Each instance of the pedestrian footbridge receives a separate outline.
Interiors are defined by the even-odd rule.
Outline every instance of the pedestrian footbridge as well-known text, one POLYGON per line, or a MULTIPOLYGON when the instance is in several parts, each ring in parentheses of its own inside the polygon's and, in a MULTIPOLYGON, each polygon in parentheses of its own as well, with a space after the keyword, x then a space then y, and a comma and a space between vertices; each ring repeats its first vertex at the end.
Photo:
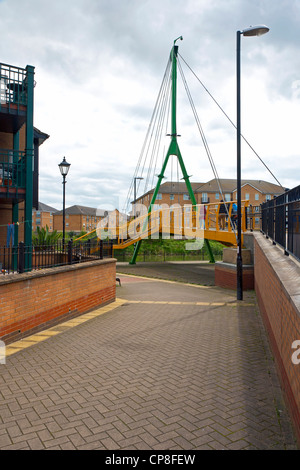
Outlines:
MULTIPOLYGON (((92 237, 97 237, 102 240, 107 239, 112 240, 114 250, 122 250, 145 239, 156 239, 161 236, 165 239, 171 238, 193 240, 214 240, 228 246, 237 246, 237 241, 236 220, 233 214, 233 205, 235 201, 226 202, 226 213, 222 215, 220 212, 221 203, 181 206, 176 204, 170 207, 161 207, 155 210, 147 210, 143 213, 129 219, 122 217, 118 211, 113 211, 100 221, 96 229, 76 239, 76 241, 83 241, 92 237), (222 228, 221 217, 225 218, 224 228, 222 228)), ((241 225, 242 235, 246 230, 247 208, 250 201, 242 201, 241 214, 241 225)))

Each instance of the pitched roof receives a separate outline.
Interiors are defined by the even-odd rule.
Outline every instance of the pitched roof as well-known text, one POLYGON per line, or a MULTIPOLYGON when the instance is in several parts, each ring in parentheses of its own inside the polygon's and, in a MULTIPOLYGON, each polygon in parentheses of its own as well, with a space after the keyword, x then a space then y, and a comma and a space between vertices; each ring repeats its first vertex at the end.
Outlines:
MULTIPOLYGON (((235 191, 237 186, 237 180, 235 179, 219 179, 219 184, 217 179, 213 179, 205 183, 195 182, 190 182, 194 193, 200 193, 204 192, 211 193, 215 193, 220 192, 219 185, 223 193, 231 193, 235 191)), ((245 180, 240 181, 242 186, 249 184, 259 191, 263 194, 271 194, 275 196, 283 193, 288 188, 283 188, 279 185, 267 182, 263 180, 245 180)), ((176 194, 180 194, 187 193, 186 182, 172 182, 168 181, 160 185, 159 193, 176 194)), ((155 188, 153 188, 137 198, 137 201, 149 194, 153 194, 155 188)))
MULTIPOLYGON (((245 185, 249 184, 259 191, 263 194, 271 194, 275 195, 282 194, 286 188, 283 188, 279 185, 264 181, 265 180, 241 180, 241 186, 245 186, 245 185)), ((237 187, 237 183, 236 179, 220 179, 219 181, 222 192, 234 192, 237 187)), ((198 191, 203 192, 219 192, 219 188, 217 180, 213 179, 206 183, 201 186, 198 191)))
MULTIPOLYGON (((78 205, 74 205, 65 209, 65 213, 69 215, 82 215, 93 216, 104 217, 108 211, 103 211, 105 210, 84 206, 78 205)), ((63 210, 56 212, 56 215, 63 215, 63 210)))
MULTIPOLYGON (((162 184, 161 184, 159 189, 159 193, 166 194, 183 194, 188 192, 187 187, 185 182, 174 182, 168 181, 162 184)), ((205 183, 195 182, 190 182, 191 186, 193 190, 193 192, 195 192, 205 183)), ((136 199, 139 200, 149 194, 153 194, 155 188, 153 188, 136 199)), ((134 202, 133 200, 132 203, 134 202)))
MULTIPOLYGON (((160 186, 159 191, 161 193, 187 193, 187 187, 185 182, 165 182, 160 186)), ((205 183, 194 182, 190 182, 192 188, 194 192, 205 183)))
POLYGON ((41 131, 35 127, 34 128, 34 139, 37 139, 38 143, 39 146, 43 144, 45 140, 47 140, 50 136, 47 134, 41 131))
POLYGON ((40 202, 38 204, 38 211, 43 212, 57 212, 57 209, 54 208, 50 206, 40 202))

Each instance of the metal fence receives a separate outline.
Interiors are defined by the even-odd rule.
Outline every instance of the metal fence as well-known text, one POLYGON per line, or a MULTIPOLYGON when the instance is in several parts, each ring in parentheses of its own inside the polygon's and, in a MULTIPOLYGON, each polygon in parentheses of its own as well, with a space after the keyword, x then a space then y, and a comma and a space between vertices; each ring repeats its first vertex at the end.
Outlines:
POLYGON ((247 207, 246 228, 246 229, 251 231, 256 230, 260 230, 261 228, 261 207, 259 206, 253 206, 251 205, 247 207))
POLYGON ((262 224, 261 231, 275 243, 282 247, 285 251, 285 254, 291 254, 300 260, 300 186, 298 186, 273 199, 262 204, 262 224))
POLYGON ((0 187, 5 187, 7 190, 11 188, 25 188, 25 177, 26 157, 26 153, 22 151, 8 150, 0 149, 0 187))
POLYGON ((26 69, 21 68, 13 66, 6 64, 0 63, 0 110, 2 107, 8 109, 17 107, 27 104, 27 73, 26 69))
POLYGON ((113 247, 112 242, 92 239, 81 243, 76 243, 71 240, 64 244, 61 242, 49 245, 40 245, 26 246, 22 241, 16 246, 4 246, 0 247, 0 273, 4 274, 15 273, 21 273, 29 271, 86 262, 106 258, 111 258, 113 255, 113 247))

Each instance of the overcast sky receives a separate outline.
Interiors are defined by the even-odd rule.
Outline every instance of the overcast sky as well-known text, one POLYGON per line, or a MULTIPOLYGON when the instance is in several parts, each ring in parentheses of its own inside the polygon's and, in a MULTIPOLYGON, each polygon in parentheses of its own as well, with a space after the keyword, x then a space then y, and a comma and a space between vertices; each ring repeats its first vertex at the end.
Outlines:
MULTIPOLYGON (((1 35, 0 62, 23 67, 34 65, 36 82, 34 126, 51 136, 40 148, 40 202, 62 209, 62 181, 58 166, 64 156, 71 165, 66 187, 66 207, 76 204, 110 209, 116 207, 122 210, 134 175, 145 177, 138 187, 138 195, 149 189, 146 185, 158 179, 146 179, 147 163, 145 156, 144 174, 136 170, 174 40, 182 35, 184 40, 178 42, 181 64, 212 156, 220 178, 236 178, 236 131, 200 83, 199 79, 230 118, 236 123, 236 31, 258 24, 266 24, 270 29, 269 33, 260 37, 242 37, 241 61, 242 67, 242 133, 282 185, 291 188, 299 184, 300 122, 300 0, 25 0, 0 0, 1 35)), ((191 182, 205 182, 214 177, 179 73, 178 80, 178 128, 180 148, 191 182)), ((277 183, 251 149, 242 143, 242 178, 261 179, 277 183)), ((176 164, 169 163, 167 179, 178 180, 176 164)), ((160 167, 167 148, 163 147, 157 161, 160 167)))

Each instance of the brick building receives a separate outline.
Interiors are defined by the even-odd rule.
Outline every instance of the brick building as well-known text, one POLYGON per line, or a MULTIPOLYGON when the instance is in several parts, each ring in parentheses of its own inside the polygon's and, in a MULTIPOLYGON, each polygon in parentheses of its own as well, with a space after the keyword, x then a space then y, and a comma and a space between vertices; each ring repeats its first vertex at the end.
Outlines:
MULTIPOLYGON (((72 232, 79 233, 83 231, 89 232, 97 228, 97 223, 106 216, 106 211, 99 209, 78 205, 74 205, 65 209, 65 228, 66 232, 72 232)), ((63 210, 53 213, 53 229, 59 232, 63 232, 63 210)))
MULTIPOLYGON (((173 204, 178 204, 182 205, 191 203, 188 191, 185 182, 165 182, 160 186, 158 194, 155 203, 158 206, 164 204, 172 205, 173 204)), ((154 192, 154 188, 137 198, 136 203, 146 205, 144 206, 149 207, 154 192)), ((198 205, 202 202, 198 198, 202 196, 198 191, 203 184, 204 183, 191 183, 192 188, 194 192, 198 205)), ((132 200, 132 205, 134 202, 132 200)))
POLYGON ((38 205, 38 209, 34 208, 32 214, 32 228, 33 232, 36 232, 37 228, 38 227, 42 228, 48 226, 49 232, 53 232, 53 214, 58 210, 54 208, 43 203, 39 202, 38 205))
MULTIPOLYGON (((225 201, 236 200, 236 179, 219 179, 219 185, 217 179, 213 179, 206 183, 191 183, 197 203, 202 204, 217 203, 221 201, 222 197, 220 187, 225 201)), ((241 184, 242 188, 242 200, 248 200, 252 206, 258 206, 262 203, 277 196, 285 191, 281 186, 261 180, 242 180, 241 184)), ((182 205, 191 203, 185 182, 166 182, 161 185, 154 205, 166 204, 171 205, 177 203, 182 205)), ((154 191, 154 188, 149 191, 135 200, 137 204, 143 204, 149 207, 154 191)))
MULTIPOLYGON (((272 199, 285 191, 285 188, 275 184, 261 180, 241 180, 241 196, 242 200, 249 200, 250 205, 254 206, 258 206, 267 200, 272 199)), ((217 180, 214 179, 202 185, 198 190, 201 194, 201 203, 213 203, 220 202, 221 198, 222 198, 217 180)), ((219 183, 224 196, 224 201, 237 200, 237 194, 236 179, 220 179, 219 183)))

